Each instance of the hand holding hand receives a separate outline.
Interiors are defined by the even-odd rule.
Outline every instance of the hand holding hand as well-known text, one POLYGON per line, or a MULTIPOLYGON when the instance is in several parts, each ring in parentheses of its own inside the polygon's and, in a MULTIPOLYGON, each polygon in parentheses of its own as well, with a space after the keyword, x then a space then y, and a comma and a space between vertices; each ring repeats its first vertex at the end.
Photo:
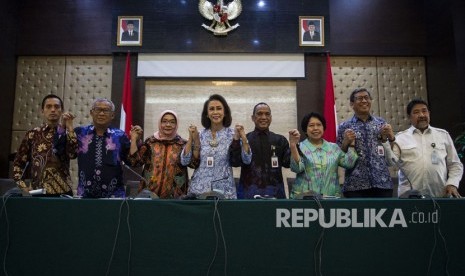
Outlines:
POLYGON ((75 117, 76 116, 69 112, 66 112, 62 114, 62 122, 64 127, 69 131, 73 131, 73 120, 75 117))
POLYGON ((299 143, 300 141, 300 136, 301 138, 300 132, 296 129, 294 129, 289 131, 289 141, 291 145, 295 145, 299 143))
POLYGON ((244 128, 242 124, 236 124, 235 127, 235 132, 234 136, 236 136, 233 138, 237 140, 241 138, 242 139, 246 139, 246 136, 244 128))
POLYGON ((143 133, 143 129, 138 125, 132 126, 134 125, 131 125, 130 134, 131 140, 137 140, 141 138, 143 133))
POLYGON ((191 124, 188 129, 189 135, 189 139, 192 140, 197 144, 200 142, 199 133, 196 126, 191 124))
POLYGON ((356 134, 354 130, 350 129, 346 129, 344 132, 343 137, 343 144, 345 144, 355 146, 356 134))
POLYGON ((384 124, 381 128, 380 133, 382 137, 383 141, 387 139, 390 141, 393 141, 395 138, 392 128, 393 127, 389 124, 384 124))

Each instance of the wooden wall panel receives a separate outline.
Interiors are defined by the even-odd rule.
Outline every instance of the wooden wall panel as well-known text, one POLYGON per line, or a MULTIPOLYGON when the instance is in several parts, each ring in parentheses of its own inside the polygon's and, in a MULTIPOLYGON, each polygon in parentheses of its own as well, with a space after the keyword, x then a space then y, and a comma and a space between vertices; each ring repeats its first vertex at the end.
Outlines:
POLYGON ((15 49, 16 45, 18 13, 17 10, 17 1, 0 0, 0 32, 2 35, 2 39, 0 45, 0 94, 2 99, 0 102, 0 109, 2 113, 2 117, 0 121, 0 132, 2 136, 0 143, 0 178, 4 178, 8 177, 10 169, 9 155, 10 155, 11 132, 12 126, 15 87, 16 63, 15 49))
POLYGON ((401 1, 383 0, 372 0, 368 1, 358 0, 351 1, 343 0, 330 0, 331 28, 330 38, 331 44, 330 50, 335 54, 342 55, 371 55, 375 56, 396 55, 405 55, 409 56, 424 55, 427 53, 427 29, 424 28, 426 22, 423 0, 405 0, 401 1))

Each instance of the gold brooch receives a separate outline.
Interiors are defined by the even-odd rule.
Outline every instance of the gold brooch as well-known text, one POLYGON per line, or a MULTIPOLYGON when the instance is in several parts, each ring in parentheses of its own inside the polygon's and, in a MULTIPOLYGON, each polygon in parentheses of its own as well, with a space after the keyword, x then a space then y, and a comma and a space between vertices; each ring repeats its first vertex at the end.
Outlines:
POLYGON ((219 144, 217 140, 216 139, 212 139, 214 140, 209 141, 209 145, 212 147, 217 147, 219 144))

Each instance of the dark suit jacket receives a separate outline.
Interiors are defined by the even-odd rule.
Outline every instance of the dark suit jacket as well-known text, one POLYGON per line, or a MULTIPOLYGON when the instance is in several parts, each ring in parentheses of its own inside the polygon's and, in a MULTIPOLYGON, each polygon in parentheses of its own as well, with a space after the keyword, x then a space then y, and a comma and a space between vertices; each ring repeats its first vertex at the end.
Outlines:
POLYGON ((124 31, 122 35, 122 39, 120 40, 125 41, 137 41, 139 40, 139 36, 137 31, 133 31, 132 34, 132 36, 130 36, 128 31, 124 31))
POLYGON ((320 35, 320 33, 316 31, 315 30, 314 35, 315 36, 311 37, 309 31, 304 32, 303 41, 319 41, 321 40, 320 35))

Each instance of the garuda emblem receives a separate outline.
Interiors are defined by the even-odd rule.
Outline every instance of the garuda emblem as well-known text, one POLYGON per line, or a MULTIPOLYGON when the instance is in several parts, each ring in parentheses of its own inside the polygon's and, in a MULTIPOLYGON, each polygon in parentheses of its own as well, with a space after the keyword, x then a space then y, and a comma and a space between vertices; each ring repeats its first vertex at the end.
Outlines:
POLYGON ((214 35, 227 35, 228 32, 237 28, 239 25, 237 22, 235 25, 231 26, 229 21, 234 19, 238 17, 242 11, 242 7, 241 0, 234 0, 225 5, 223 0, 218 0, 216 4, 212 4, 210 1, 204 0, 199 0, 199 10, 203 17, 207 19, 212 21, 211 25, 201 24, 204 28, 214 33, 214 35))

